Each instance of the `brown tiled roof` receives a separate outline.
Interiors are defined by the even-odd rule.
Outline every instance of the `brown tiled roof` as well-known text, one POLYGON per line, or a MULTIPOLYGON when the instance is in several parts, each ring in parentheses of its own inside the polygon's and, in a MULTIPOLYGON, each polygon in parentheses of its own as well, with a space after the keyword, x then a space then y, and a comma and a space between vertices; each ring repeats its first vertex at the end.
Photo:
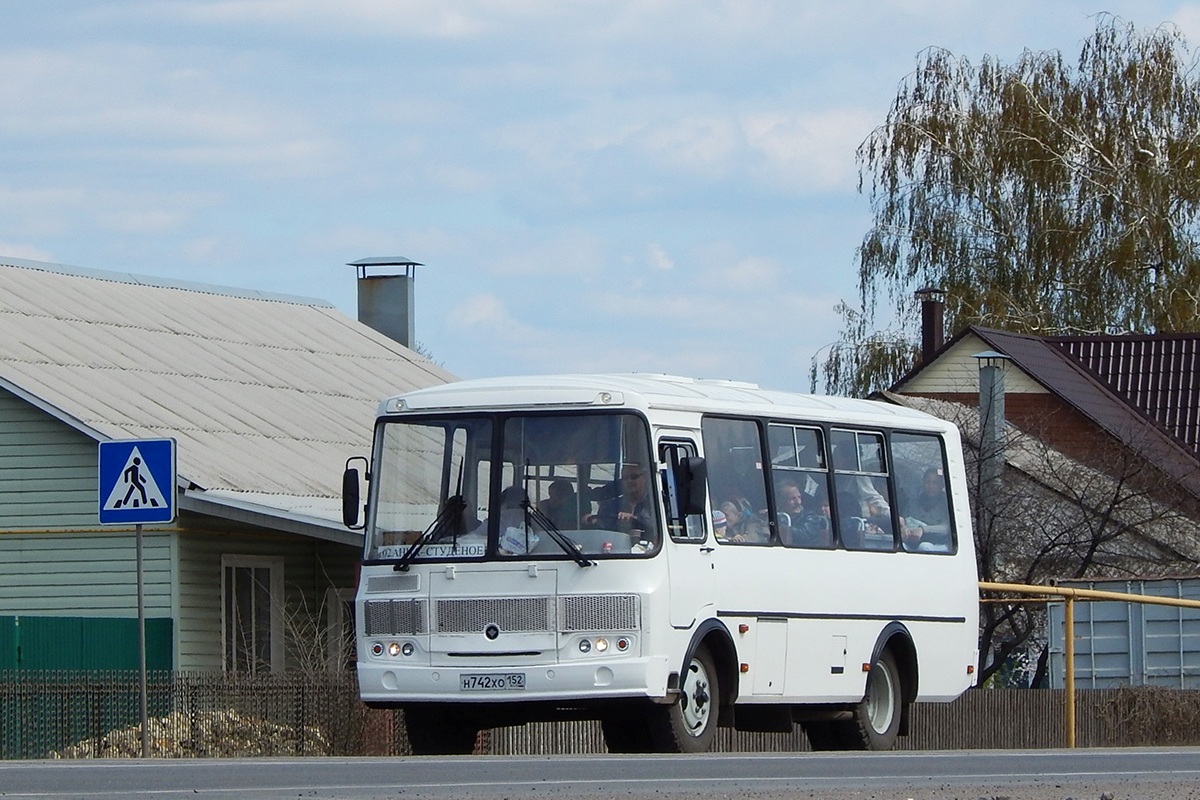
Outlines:
MULTIPOLYGON (((1137 347, 1125 346, 1124 341, 1175 338, 1154 336, 1128 337, 1039 337, 974 327, 967 329, 996 350, 1009 356, 1025 373, 1123 443, 1137 450, 1200 498, 1200 452, 1196 448, 1196 361, 1180 360, 1168 355, 1178 350, 1164 345, 1158 357, 1136 356, 1137 347), (1175 380, 1168 376, 1173 364, 1191 363, 1189 376, 1175 380), (1190 401, 1190 406, 1183 415, 1174 410, 1190 401), (1182 384, 1190 381, 1190 394, 1182 390, 1182 384)), ((1196 353, 1195 342, 1189 352, 1196 353)))
POLYGON ((1116 395, 1155 422, 1200 458, 1200 334, 1164 334, 1149 335, 1054 337, 1047 340, 1072 357, 1100 380, 1116 395))

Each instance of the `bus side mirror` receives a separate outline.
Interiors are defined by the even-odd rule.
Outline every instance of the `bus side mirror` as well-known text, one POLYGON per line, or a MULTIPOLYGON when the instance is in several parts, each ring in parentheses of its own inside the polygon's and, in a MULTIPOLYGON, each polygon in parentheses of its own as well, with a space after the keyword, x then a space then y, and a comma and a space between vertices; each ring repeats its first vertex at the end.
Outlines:
POLYGON ((343 474, 342 489, 342 510, 343 522, 346 527, 352 529, 359 529, 363 527, 360 521, 360 512, 362 505, 360 488, 361 484, 360 473, 357 468, 350 466, 353 461, 362 460, 365 472, 366 459, 358 455, 347 460, 347 464, 343 474))
POLYGON ((706 497, 707 471, 706 462, 703 457, 695 456, 690 456, 680 460, 677 481, 684 507, 681 512, 685 515, 706 513, 707 506, 706 497))

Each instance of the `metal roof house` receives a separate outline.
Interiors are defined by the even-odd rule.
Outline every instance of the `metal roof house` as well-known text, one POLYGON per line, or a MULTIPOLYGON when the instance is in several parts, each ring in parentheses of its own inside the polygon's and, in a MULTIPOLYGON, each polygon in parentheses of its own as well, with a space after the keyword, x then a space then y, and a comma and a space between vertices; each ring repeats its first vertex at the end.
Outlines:
POLYGON ((1009 359, 1004 378, 1006 418, 1022 430, 1037 436, 1073 458, 1095 462, 1105 448, 1120 448, 1140 456, 1169 484, 1184 490, 1188 504, 1200 519, 1200 334, 1114 335, 1037 337, 972 326, 959 333, 893 386, 893 393, 975 404, 979 397, 979 369, 974 356, 983 351, 998 352, 1009 359))
MULTIPOLYGON (((982 579, 1023 584, 1080 579, 1130 581, 1198 574, 1200 562, 1200 334, 1059 336, 1043 337, 972 326, 941 342, 938 304, 922 299, 923 340, 919 363, 878 398, 923 409, 958 423, 980 479, 971 499, 977 513, 976 536, 982 579), (986 418, 997 407, 1004 413, 986 418)), ((1062 669, 1051 653, 1047 663, 1037 614, 1029 605, 984 605, 981 647, 995 655, 988 668, 1004 680, 1040 682, 1047 668, 1062 669)))
POLYGON ((411 350, 321 301, 89 270, 0 257, 0 669, 136 667, 137 646, 134 538, 132 530, 98 525, 97 442, 113 439, 170 437, 176 439, 178 515, 174 524, 147 526, 145 568, 148 663, 152 669, 279 670, 336 647, 348 621, 343 602, 352 593, 361 537, 340 524, 340 476, 347 457, 368 452, 375 406, 386 395, 452 381, 455 377, 411 350))

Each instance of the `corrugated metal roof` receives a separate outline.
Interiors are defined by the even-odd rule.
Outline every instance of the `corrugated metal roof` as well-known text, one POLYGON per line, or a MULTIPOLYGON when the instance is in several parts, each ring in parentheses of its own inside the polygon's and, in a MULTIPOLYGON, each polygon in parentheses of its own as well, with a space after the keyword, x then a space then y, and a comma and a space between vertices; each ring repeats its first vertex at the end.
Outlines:
POLYGON ((178 471, 181 481, 225 495, 236 492, 291 513, 302 505, 324 518, 337 519, 336 505, 308 501, 312 498, 337 498, 344 459, 369 451, 374 412, 381 397, 454 380, 454 376, 401 345, 346 316, 322 301, 101 272, 0 257, 0 384, 95 438, 175 437, 178 443, 178 471))
POLYGON ((1048 340, 1070 355, 1106 384, 1113 392, 1180 440, 1193 452, 1200 456, 1200 334, 1170 334, 1166 335, 1147 335, 1055 337, 1048 340))

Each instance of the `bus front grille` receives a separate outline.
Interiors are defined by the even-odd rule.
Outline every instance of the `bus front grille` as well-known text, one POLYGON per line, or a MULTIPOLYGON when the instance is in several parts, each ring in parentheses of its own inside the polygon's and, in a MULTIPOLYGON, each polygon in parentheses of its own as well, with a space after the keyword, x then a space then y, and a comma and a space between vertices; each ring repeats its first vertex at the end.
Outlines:
POLYGON ((625 595, 574 595, 560 597, 562 632, 595 631, 631 631, 640 629, 640 609, 639 596, 634 594, 625 595))
POLYGON ((390 635, 414 635, 426 633, 428 629, 426 621, 425 600, 414 600, 376 600, 366 601, 364 605, 365 628, 367 636, 390 635))
POLYGON ((489 625, 497 625, 500 630, 508 632, 531 632, 554 631, 556 627, 555 609, 552 597, 520 597, 514 598, 439 599, 436 604, 436 629, 438 633, 483 633, 489 625))
MULTIPOLYGON (((641 629, 640 598, 635 594, 616 595, 568 595, 555 599, 551 597, 482 598, 441 599, 435 602, 436 619, 433 623, 434 632, 446 634, 464 634, 483 633, 491 624, 506 632, 574 632, 635 631, 641 629)), ((369 600, 364 603, 365 630, 368 636, 425 634, 430 631, 425 599, 405 600, 369 600)))

